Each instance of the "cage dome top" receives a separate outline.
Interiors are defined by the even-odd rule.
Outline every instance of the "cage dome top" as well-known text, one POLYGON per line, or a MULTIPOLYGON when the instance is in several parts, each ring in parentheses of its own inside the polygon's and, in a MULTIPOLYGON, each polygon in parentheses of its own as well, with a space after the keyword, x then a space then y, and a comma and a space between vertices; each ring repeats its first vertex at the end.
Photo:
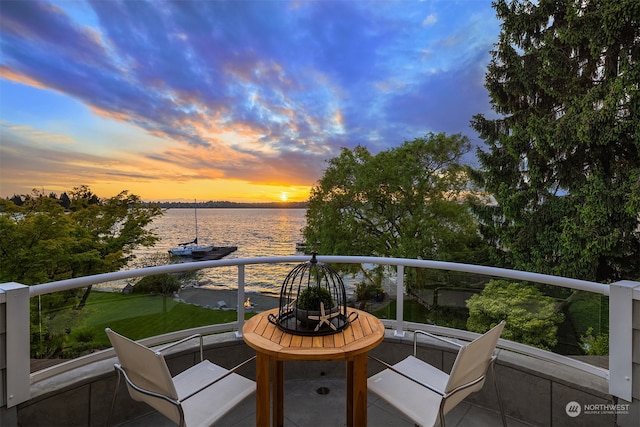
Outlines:
POLYGON ((339 331, 347 327, 350 322, 347 312, 346 295, 344 283, 340 275, 330 266, 318 261, 315 252, 309 261, 299 264, 290 271, 284 280, 280 292, 278 315, 271 315, 269 319, 283 331, 300 335, 328 335, 339 331))

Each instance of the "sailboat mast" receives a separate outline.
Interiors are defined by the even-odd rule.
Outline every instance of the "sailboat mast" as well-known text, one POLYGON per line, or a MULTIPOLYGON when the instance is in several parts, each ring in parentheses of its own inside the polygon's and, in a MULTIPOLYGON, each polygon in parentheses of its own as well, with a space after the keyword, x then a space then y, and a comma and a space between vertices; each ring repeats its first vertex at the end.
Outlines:
POLYGON ((195 243, 198 244, 198 229, 197 210, 197 201, 198 200, 194 199, 194 204, 195 204, 194 208, 195 224, 195 243))

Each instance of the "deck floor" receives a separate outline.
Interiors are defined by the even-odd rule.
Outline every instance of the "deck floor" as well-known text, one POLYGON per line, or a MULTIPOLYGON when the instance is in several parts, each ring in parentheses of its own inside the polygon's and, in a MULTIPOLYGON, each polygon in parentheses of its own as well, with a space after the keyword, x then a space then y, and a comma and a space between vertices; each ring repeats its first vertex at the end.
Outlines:
MULTIPOLYGON (((323 379, 285 381, 285 427, 337 427, 346 425, 346 408, 345 397, 346 385, 344 380, 327 378, 323 379), (321 387, 329 393, 323 394, 317 392, 321 387)), ((498 408, 494 411, 462 402, 446 416, 446 427, 493 427, 502 425, 498 408)), ((413 423, 401 415, 385 402, 369 392, 368 401, 368 427, 414 427, 413 423)), ((214 427, 248 427, 255 426, 255 394, 253 394, 215 424, 214 427)), ((143 427, 152 426, 156 427, 173 426, 174 424, 158 413, 152 412, 146 415, 120 425, 122 427, 143 427)), ((529 425, 508 417, 508 427, 529 427, 529 425)))

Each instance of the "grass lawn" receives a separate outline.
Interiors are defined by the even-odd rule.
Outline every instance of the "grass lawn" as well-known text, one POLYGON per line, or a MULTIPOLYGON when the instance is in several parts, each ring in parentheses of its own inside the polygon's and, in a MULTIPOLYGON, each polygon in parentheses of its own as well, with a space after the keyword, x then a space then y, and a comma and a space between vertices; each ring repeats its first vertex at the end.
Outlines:
MULTIPOLYGON (((83 310, 65 309, 49 319, 49 331, 65 338, 63 357, 76 357, 93 349, 109 348, 110 344, 103 329, 109 327, 133 339, 139 339, 179 330, 202 326, 232 322, 236 319, 236 312, 232 310, 228 311, 214 310, 175 301, 170 297, 158 295, 126 295, 114 292, 102 292, 93 290, 83 310)), ((608 301, 606 297, 586 292, 581 292, 574 296, 566 309, 567 318, 561 328, 569 328, 573 333, 567 336, 561 332, 561 342, 572 349, 555 349, 561 353, 575 354, 577 346, 575 341, 591 325, 596 333, 608 333, 608 301)), ((417 301, 410 299, 404 301, 404 321, 424 323, 434 323, 455 328, 466 329, 467 311, 454 310, 450 307, 441 307, 437 310, 429 310, 417 301)), ((392 300, 384 307, 372 313, 383 319, 395 319, 396 301, 392 300)), ((252 317, 255 313, 246 313, 246 318, 252 317)))
MULTIPOLYGON (((128 295, 112 292, 102 292, 93 290, 90 295, 86 305, 82 310, 65 309, 50 320, 49 329, 55 333, 65 333, 69 336, 65 344, 66 357, 77 357, 79 353, 92 349, 108 348, 110 344, 104 330, 106 326, 134 340, 179 330, 202 326, 232 322, 236 319, 237 313, 233 310, 228 311, 214 310, 175 301, 170 297, 158 295, 128 295)), ((255 313, 246 313, 246 318, 252 317, 255 313)))

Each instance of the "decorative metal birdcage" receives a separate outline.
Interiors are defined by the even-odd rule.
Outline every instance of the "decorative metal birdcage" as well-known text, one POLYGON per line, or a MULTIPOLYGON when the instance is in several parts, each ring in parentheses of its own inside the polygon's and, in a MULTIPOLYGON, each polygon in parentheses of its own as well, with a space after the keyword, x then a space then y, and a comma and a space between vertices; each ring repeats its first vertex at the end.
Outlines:
POLYGON ((342 330, 350 324, 350 320, 347 310, 345 286, 339 274, 330 266, 318 261, 314 252, 310 261, 298 265, 291 270, 283 282, 280 294, 278 314, 269 316, 270 321, 276 324, 283 331, 299 335, 328 335, 342 330))

